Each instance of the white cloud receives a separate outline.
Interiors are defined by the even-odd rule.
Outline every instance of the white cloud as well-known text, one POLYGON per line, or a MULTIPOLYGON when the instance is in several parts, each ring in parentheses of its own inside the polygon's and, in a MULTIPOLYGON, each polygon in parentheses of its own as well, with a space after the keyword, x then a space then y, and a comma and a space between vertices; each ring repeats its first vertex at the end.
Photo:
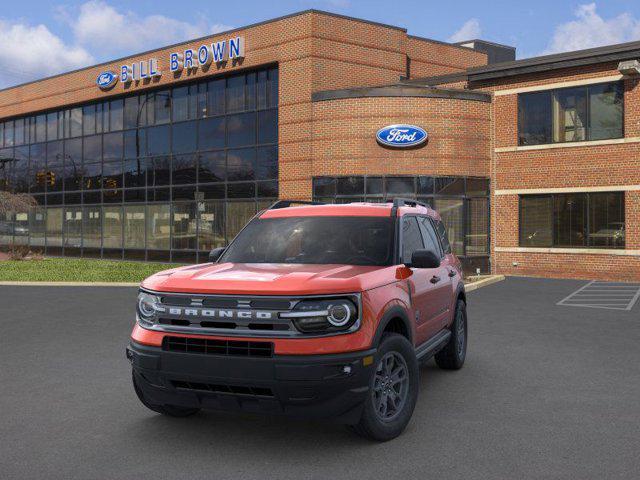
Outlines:
POLYGON ((93 56, 82 46, 66 44, 63 40, 54 34, 44 25, 33 26, 21 23, 0 20, 0 88, 59 73, 91 64, 94 60, 93 56))
POLYGON ((231 27, 221 24, 210 24, 203 20, 195 22, 187 22, 160 15, 140 16, 130 11, 122 12, 101 0, 92 0, 81 5, 77 17, 72 15, 68 12, 62 11, 67 22, 71 27, 78 43, 86 46, 95 52, 104 55, 124 55, 183 41, 230 29, 231 27))
POLYGON ((476 39, 481 37, 481 29, 480 24, 478 20, 473 18, 464 23, 461 28, 448 38, 449 42, 453 43, 476 39))
POLYGON ((89 0, 76 9, 59 6, 54 9, 54 19, 68 27, 70 40, 66 40, 55 34, 44 24, 33 26, 23 22, 0 19, 0 88, 48 76, 119 57, 228 30, 233 27, 222 24, 210 24, 202 18, 195 22, 180 21, 163 15, 141 16, 129 11, 120 11, 102 0, 89 0))
POLYGON ((640 39, 640 20, 628 13, 623 13, 615 17, 604 19, 597 12, 596 3, 582 4, 575 11, 576 19, 562 24, 556 27, 554 34, 546 49, 542 54, 547 54, 584 49, 594 47, 631 41, 640 39))

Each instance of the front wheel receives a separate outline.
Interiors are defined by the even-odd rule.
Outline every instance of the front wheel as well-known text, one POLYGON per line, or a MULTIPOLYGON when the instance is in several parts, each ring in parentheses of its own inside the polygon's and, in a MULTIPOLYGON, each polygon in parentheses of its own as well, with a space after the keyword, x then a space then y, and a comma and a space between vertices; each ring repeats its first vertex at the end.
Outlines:
POLYGON ((376 367, 370 382, 369 394, 366 399, 361 419, 353 428, 355 432, 364 437, 378 441, 388 441, 398 436, 403 432, 410 420, 417 400, 418 393, 419 371, 414 349, 410 342, 403 336, 396 334, 385 334, 382 339, 376 360, 376 367))
POLYGON ((467 323, 466 303, 462 300, 458 300, 455 315, 454 321, 451 327, 451 336, 447 345, 439 352, 435 356, 436 363, 441 369, 456 370, 462 368, 465 362, 467 346, 467 334, 468 330, 467 323))

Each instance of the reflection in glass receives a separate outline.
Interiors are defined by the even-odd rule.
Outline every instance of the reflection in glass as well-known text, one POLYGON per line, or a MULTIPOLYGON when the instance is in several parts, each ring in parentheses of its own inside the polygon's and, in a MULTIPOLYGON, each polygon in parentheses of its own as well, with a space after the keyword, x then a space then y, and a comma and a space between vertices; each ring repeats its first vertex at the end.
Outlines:
POLYGON ((168 250, 170 247, 170 204, 165 204, 147 205, 147 248, 151 249, 168 250))
POLYGON ((172 240, 173 248, 181 250, 196 250, 196 204, 192 202, 186 203, 179 202, 173 205, 172 240))
POLYGON ((224 215, 225 207, 224 202, 218 201, 207 201, 197 203, 198 217, 198 249, 202 251, 209 251, 215 248, 226 245, 224 234, 224 215))
POLYGON ((103 248, 117 249, 122 248, 122 228, 123 224, 122 219, 122 208, 118 206, 110 206, 106 207, 103 207, 103 214, 104 218, 103 222, 103 248))
POLYGON ((66 207, 64 213, 64 247, 79 248, 82 246, 82 207, 66 207))
POLYGON ((229 150, 227 154, 227 173, 229 181, 250 180, 255 180, 255 174, 256 152, 254 148, 245 148, 247 149, 229 150))
POLYGON ((473 198, 468 200, 468 204, 466 238, 466 255, 489 255, 488 235, 489 219, 488 202, 488 198, 473 198))
POLYGON ((129 248, 134 249, 145 249, 145 205, 128 205, 124 207, 124 245, 125 249, 129 248))
POLYGON ((237 147, 255 144, 256 142, 256 115, 253 113, 242 113, 244 114, 239 114, 227 116, 227 145, 230 147, 237 147))
POLYGON ((101 248, 102 231, 101 206, 91 206, 89 207, 84 207, 83 214, 83 229, 82 233, 83 237, 83 247, 88 248, 101 248))
POLYGON ((63 209, 59 207, 47 208, 46 221, 46 241, 47 247, 52 246, 58 247, 62 246, 63 216, 63 209))
POLYGON ((46 221, 46 208, 42 207, 34 207, 29 213, 29 245, 40 247, 45 247, 46 221))
POLYGON ((234 202, 227 202, 226 223, 226 235, 227 241, 229 244, 237 234, 244 226, 257 212, 255 202, 234 201, 234 202))
POLYGON ((453 253, 457 255, 464 255, 464 201, 461 199, 443 199, 435 198, 435 209, 439 213, 446 228, 453 253))

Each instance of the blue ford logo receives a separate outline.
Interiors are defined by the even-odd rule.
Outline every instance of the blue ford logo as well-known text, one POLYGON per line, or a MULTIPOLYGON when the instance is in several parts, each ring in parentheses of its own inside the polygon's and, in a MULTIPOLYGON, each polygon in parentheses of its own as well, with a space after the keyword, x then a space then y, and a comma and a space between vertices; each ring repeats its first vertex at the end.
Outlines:
POLYGON ((96 79, 96 83, 99 88, 105 90, 110 88, 116 83, 118 78, 117 75, 110 71, 106 71, 101 73, 96 79))
POLYGON ((418 146, 426 141, 428 137, 427 132, 423 129, 419 127, 411 125, 398 124, 384 127, 377 132, 376 137, 379 143, 388 146, 398 148, 405 148, 418 146))

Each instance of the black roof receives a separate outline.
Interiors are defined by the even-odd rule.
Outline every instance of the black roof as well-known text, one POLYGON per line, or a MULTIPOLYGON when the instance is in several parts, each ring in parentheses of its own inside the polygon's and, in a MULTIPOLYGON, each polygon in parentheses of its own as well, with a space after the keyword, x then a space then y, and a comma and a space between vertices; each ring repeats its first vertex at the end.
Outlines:
POLYGON ((626 43, 549 55, 535 57, 472 68, 467 71, 469 81, 490 80, 509 76, 541 72, 558 69, 624 60, 636 58, 640 58, 640 41, 626 43))

